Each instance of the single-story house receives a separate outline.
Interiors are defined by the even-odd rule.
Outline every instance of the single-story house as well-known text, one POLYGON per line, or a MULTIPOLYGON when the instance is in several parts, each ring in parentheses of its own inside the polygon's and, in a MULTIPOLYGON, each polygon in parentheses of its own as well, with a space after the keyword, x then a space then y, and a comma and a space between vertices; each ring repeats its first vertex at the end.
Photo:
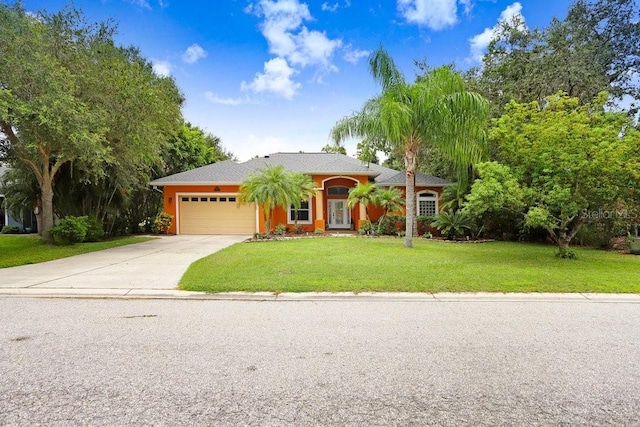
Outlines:
MULTIPOLYGON (((288 171, 302 173, 311 176, 316 185, 316 194, 308 202, 304 202, 297 213, 297 224, 307 231, 312 232, 317 229, 327 230, 358 229, 362 221, 366 219, 365 207, 360 204, 351 209, 347 206, 348 191, 359 183, 374 182, 381 187, 394 186, 405 190, 405 172, 391 169, 375 164, 367 164, 357 159, 337 153, 277 153, 240 163, 228 160, 151 181, 151 185, 163 188, 165 212, 174 216, 169 232, 175 234, 251 234, 265 231, 265 225, 260 212, 255 204, 239 204, 238 199, 239 186, 253 174, 257 174, 266 166, 282 165, 288 171)), ((416 215, 433 215, 439 212, 442 189, 449 183, 443 179, 418 173, 416 177, 416 215)), ((292 205, 286 210, 279 208, 274 212, 272 227, 282 223, 291 228, 296 222, 296 213, 292 205)), ((376 221, 384 211, 369 205, 369 219, 376 221)))

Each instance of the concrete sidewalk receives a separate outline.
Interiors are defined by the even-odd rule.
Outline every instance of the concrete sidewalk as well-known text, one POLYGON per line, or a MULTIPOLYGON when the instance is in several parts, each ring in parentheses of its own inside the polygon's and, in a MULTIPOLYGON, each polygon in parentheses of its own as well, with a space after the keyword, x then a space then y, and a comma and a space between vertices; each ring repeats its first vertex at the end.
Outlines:
POLYGON ((70 295, 120 295, 133 291, 145 291, 149 292, 168 291, 175 289, 180 279, 191 263, 203 257, 248 238, 248 236, 180 236, 165 236, 149 241, 80 255, 37 264, 0 269, 0 295, 20 294, 29 295, 65 294, 70 295))

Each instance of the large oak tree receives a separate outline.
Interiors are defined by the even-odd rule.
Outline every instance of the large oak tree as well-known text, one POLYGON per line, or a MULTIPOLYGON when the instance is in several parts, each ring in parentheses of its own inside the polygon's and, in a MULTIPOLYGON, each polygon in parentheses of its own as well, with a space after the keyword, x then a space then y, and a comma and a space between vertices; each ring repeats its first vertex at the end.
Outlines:
POLYGON ((142 57, 137 49, 116 46, 113 37, 115 29, 110 23, 87 23, 80 11, 67 9, 55 14, 40 13, 35 16, 26 13, 19 3, 13 6, 0 4, 0 123, 3 157, 26 165, 33 174, 40 190, 38 212, 39 231, 46 239, 54 221, 53 197, 56 178, 64 166, 73 165, 85 172, 88 180, 109 179, 115 194, 149 177, 145 167, 160 162, 160 150, 170 134, 180 126, 182 97, 172 79, 158 76, 153 72, 151 64, 142 57))

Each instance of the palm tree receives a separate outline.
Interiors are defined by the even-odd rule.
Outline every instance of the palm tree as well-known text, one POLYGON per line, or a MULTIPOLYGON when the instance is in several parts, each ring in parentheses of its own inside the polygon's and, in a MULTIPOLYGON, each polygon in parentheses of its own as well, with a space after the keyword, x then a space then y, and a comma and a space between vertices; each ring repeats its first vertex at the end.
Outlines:
POLYGON ((406 234, 405 247, 412 247, 413 233, 415 218, 415 176, 418 157, 422 148, 427 146, 436 147, 452 161, 457 172, 481 160, 485 151, 485 132, 489 111, 489 104, 481 95, 465 91, 463 80, 458 74, 446 66, 429 70, 413 84, 407 83, 392 59, 384 49, 380 48, 369 57, 370 70, 374 78, 382 87, 382 93, 366 102, 361 110, 338 121, 330 132, 335 143, 350 138, 369 138, 375 141, 384 141, 387 147, 380 147, 403 156, 406 173, 406 234))
POLYGON ((302 202, 310 201, 315 194, 316 190, 316 184, 309 175, 298 173, 291 173, 290 175, 294 189, 294 197, 291 201, 295 211, 294 223, 297 227, 298 215, 298 210, 301 208, 302 202))
POLYGON ((455 211, 451 210, 447 210, 435 216, 431 226, 436 228, 441 232, 446 235, 449 240, 454 240, 455 237, 464 235, 466 230, 471 230, 474 225, 473 221, 460 210, 455 211))
POLYGON ((239 191, 239 201, 242 203, 250 203, 254 202, 262 206, 262 211, 266 229, 266 236, 270 235, 273 210, 277 207, 282 207, 286 209, 295 200, 300 200, 300 193, 296 187, 296 182, 291 173, 285 171, 284 166, 271 166, 267 165, 260 173, 250 176, 248 180, 241 185, 239 191))
POLYGON ((373 200, 374 204, 382 208, 384 212, 378 223, 378 234, 381 234, 384 219, 386 218, 389 212, 398 211, 402 209, 405 205, 405 201, 402 195, 401 190, 395 187, 388 187, 390 188, 380 189, 375 193, 373 200))
POLYGON ((347 200, 347 205, 351 210, 357 203, 361 203, 365 208, 365 212, 367 221, 369 221, 368 206, 372 201, 377 188, 376 184, 368 181, 365 183, 358 183, 356 186, 349 190, 349 194, 347 200))

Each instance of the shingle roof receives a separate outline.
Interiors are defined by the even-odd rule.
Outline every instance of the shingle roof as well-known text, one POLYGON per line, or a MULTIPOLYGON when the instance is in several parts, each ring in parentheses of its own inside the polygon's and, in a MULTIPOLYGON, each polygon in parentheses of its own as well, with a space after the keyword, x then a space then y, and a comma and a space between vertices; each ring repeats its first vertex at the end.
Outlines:
POLYGON ((378 174, 359 160, 337 153, 275 153, 264 157, 250 160, 241 164, 253 170, 258 170, 264 167, 264 165, 281 165, 287 170, 294 172, 313 174, 334 174, 338 173, 377 176, 378 174))
MULTIPOLYGON (((420 172, 416 172, 415 185, 418 186, 437 186, 435 187, 444 186, 450 184, 450 182, 438 177, 431 176, 420 172)), ((382 185, 405 186, 406 182, 406 174, 404 171, 400 172, 396 171, 395 175, 387 177, 384 179, 380 179, 376 178, 376 184, 382 185)))
MULTIPOLYGON (((243 182, 252 174, 268 166, 282 165, 287 171, 317 175, 362 175, 374 177, 377 184, 388 185, 405 186, 404 173, 375 164, 366 164, 359 160, 348 156, 336 153, 275 153, 264 157, 252 159, 242 163, 227 160, 151 181, 151 185, 210 184, 239 184, 243 182)), ((433 185, 437 186, 447 184, 446 180, 421 174, 416 174, 416 185, 433 185)))
POLYGON ((226 160, 165 177, 152 181, 150 185, 183 184, 210 184, 214 183, 225 184, 239 184, 246 180, 252 171, 244 166, 231 160, 226 160))

